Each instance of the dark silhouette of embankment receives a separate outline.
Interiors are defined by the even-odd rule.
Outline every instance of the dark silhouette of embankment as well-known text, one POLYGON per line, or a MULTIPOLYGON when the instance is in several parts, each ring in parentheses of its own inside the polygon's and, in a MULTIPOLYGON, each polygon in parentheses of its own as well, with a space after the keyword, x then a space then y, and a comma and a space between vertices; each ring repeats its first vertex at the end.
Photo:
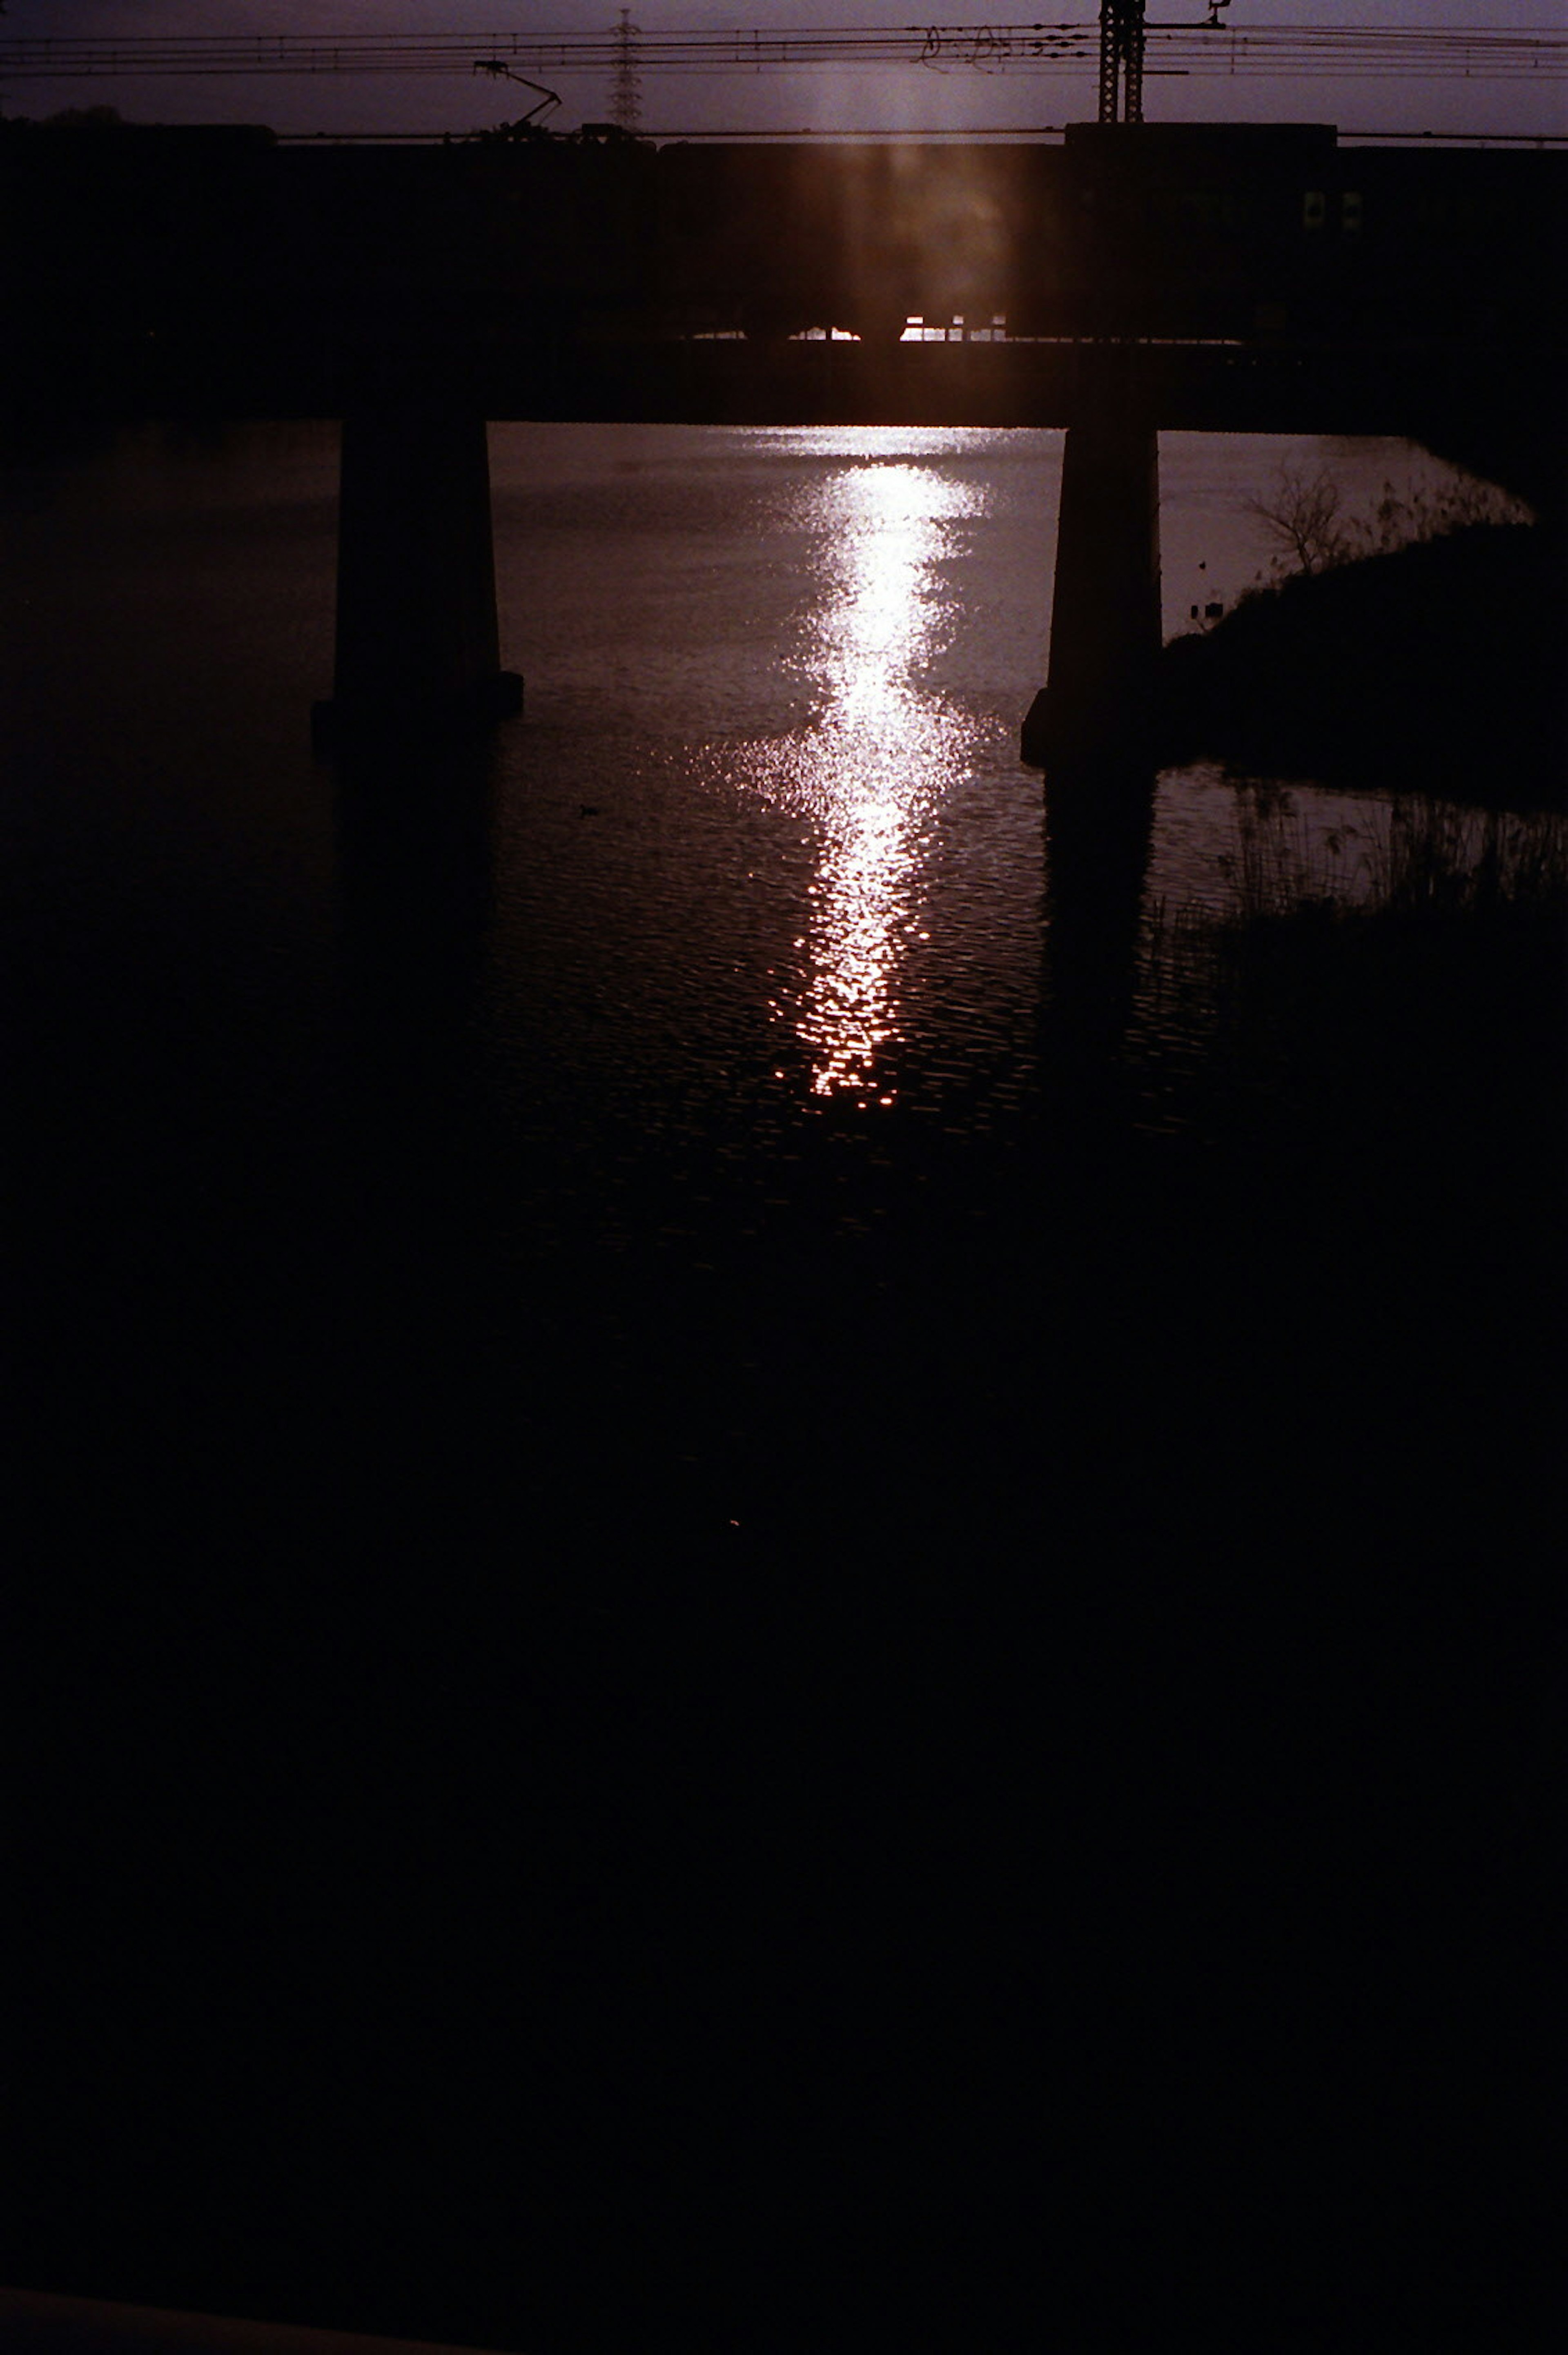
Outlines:
POLYGON ((1563 807, 1568 762, 1568 700, 1563 692, 1563 652, 1568 644, 1568 568, 1561 538, 1538 526, 1483 524, 1286 581, 1245 598, 1211 634, 1179 636, 1160 655, 1158 726, 1162 763, 1212 757, 1240 768, 1381 786, 1409 786, 1514 809, 1563 807))

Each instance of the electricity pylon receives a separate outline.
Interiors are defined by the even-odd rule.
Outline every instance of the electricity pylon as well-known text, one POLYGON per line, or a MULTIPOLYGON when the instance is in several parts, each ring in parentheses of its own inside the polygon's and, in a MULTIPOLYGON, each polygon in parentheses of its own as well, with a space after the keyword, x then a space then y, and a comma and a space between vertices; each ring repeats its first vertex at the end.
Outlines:
POLYGON ((611 120, 623 130, 635 134, 640 130, 641 108, 641 87, 634 42, 641 28, 631 21, 629 7, 622 7, 615 31, 616 53, 611 120))

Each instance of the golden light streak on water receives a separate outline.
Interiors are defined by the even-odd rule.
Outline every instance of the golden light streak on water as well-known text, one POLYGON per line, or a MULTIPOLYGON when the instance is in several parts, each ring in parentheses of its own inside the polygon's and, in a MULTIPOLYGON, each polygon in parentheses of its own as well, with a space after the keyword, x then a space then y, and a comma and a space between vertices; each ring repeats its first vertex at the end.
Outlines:
POLYGON ((814 727, 795 746, 798 790, 818 829, 819 853, 805 983, 790 1018, 811 1057, 812 1090, 820 1096, 879 1092, 879 1059, 900 1033, 901 982, 911 952, 924 934, 920 886, 921 834, 945 791, 964 775, 969 723, 923 683, 923 672, 949 635, 955 617, 938 570, 953 522, 976 511, 984 494, 915 464, 862 465, 828 477, 817 494, 818 523, 828 527, 828 576, 805 663, 821 702, 814 727))

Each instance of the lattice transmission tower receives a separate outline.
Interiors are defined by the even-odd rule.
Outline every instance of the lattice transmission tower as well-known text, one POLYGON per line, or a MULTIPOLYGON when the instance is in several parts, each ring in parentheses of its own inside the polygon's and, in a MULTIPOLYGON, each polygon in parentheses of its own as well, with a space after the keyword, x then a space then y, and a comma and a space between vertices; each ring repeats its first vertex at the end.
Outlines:
POLYGON ((1143 122, 1142 92, 1145 42, 1145 0, 1101 0, 1098 120, 1103 123, 1143 122))
POLYGON ((641 128, 641 79, 637 68, 637 55, 635 44, 641 28, 632 21, 629 7, 622 7, 614 32, 616 51, 610 119, 623 130, 635 135, 641 128))

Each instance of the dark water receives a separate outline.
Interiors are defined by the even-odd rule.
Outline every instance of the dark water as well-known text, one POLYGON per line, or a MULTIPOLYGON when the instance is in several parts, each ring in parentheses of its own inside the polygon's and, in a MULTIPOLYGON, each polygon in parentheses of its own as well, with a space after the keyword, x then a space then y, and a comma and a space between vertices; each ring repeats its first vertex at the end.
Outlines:
MULTIPOLYGON (((9 2278, 39 2286, 538 2349, 1162 2344, 1189 2312, 1220 2344, 1318 2347, 1371 2297, 1399 2343, 1424 2344, 1439 2315, 1498 2313, 1492 2219, 1529 2197, 1508 2156, 1532 2069, 1521 1990, 1543 1913, 1536 1867, 1551 1773, 1552 1434, 1551 1020, 1522 1074, 1471 1039, 1402 1103, 1398 1073, 1241 1123, 1204 1084, 1214 1012, 1149 964, 1154 911, 1225 899, 1257 801, 1207 771, 1159 780, 1144 880, 1077 888, 1015 733, 1042 667, 1059 436, 507 430, 493 435, 504 650, 528 677, 528 718, 482 747, 330 769, 307 746, 332 628, 332 437, 265 430, 11 467, 4 648, 18 1642, 9 2278)), ((1167 437, 1167 623, 1241 588, 1264 558, 1241 502, 1290 446, 1167 437)), ((1365 890, 1385 809, 1295 786, 1278 839, 1365 890)), ((1424 463, 1393 444, 1329 452, 1354 486, 1424 463)))

